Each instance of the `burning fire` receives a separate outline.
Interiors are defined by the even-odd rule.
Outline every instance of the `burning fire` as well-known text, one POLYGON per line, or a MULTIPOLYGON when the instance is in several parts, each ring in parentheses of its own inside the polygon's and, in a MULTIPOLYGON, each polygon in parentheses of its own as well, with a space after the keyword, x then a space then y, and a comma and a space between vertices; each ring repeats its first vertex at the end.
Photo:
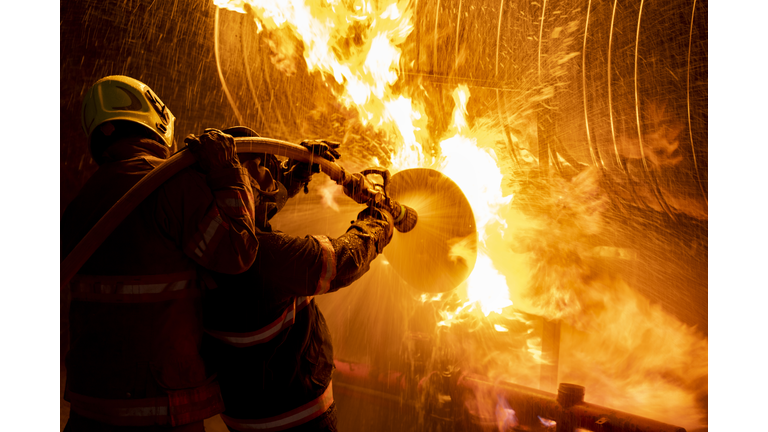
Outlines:
MULTIPOLYGON (((484 244, 495 222, 506 227, 506 222, 499 216, 499 210, 510 203, 513 195, 502 196, 501 184, 503 176, 500 171, 495 153, 492 149, 479 148, 477 138, 470 135, 466 115, 466 105, 469 99, 470 93, 466 85, 461 85, 452 93, 456 104, 453 115, 455 135, 441 142, 440 146, 442 153, 440 170, 454 181, 467 196, 474 213, 480 241, 484 244)), ((487 317, 492 311, 501 314, 503 309, 512 305, 506 278, 498 273, 486 251, 481 247, 478 251, 477 263, 467 282, 468 304, 479 304, 483 314, 487 317)))
MULTIPOLYGON (((389 87, 398 80, 401 51, 398 47, 413 30, 408 0, 399 0, 378 2, 364 1, 289 0, 214 0, 215 6, 252 16, 260 31, 288 30, 303 43, 303 56, 309 72, 318 71, 324 79, 331 77, 343 89, 337 96, 346 106, 355 108, 360 112, 362 124, 370 123, 381 128, 388 128, 397 133, 413 155, 421 155, 421 147, 413 134, 427 117, 413 107, 410 99, 392 94, 389 87)), ((292 52, 285 48, 294 42, 277 31, 273 33, 278 38, 276 51, 292 52)), ((398 160, 404 167, 419 166, 423 161, 418 157, 414 160, 398 160)))
MULTIPOLYGON (((539 203, 540 213, 533 215, 511 210, 513 194, 504 190, 505 176, 525 175, 510 169, 502 170, 503 162, 493 146, 504 139, 499 127, 468 118, 469 88, 463 84, 454 89, 452 123, 444 137, 428 137, 427 120, 424 104, 392 90, 400 77, 401 45, 413 29, 411 4, 408 0, 366 1, 298 0, 214 0, 216 6, 252 16, 260 31, 274 32, 278 50, 295 42, 283 36, 287 32, 303 43, 302 55, 309 72, 318 71, 325 80, 334 79, 332 89, 343 104, 358 111, 361 123, 387 133, 399 146, 393 149, 388 161, 391 172, 420 166, 437 169, 453 180, 463 190, 474 212, 480 245, 474 270, 460 291, 465 293, 458 303, 446 303, 439 326, 450 326, 471 314, 485 320, 491 331, 506 337, 516 333, 509 321, 527 322, 514 311, 510 288, 527 299, 524 308, 545 318, 563 320, 563 350, 571 356, 561 360, 561 381, 568 379, 588 387, 587 399, 599 393, 610 399, 604 404, 621 406, 674 423, 695 424, 695 394, 706 389, 707 363, 707 341, 655 307, 599 266, 600 249, 589 240, 603 229, 602 215, 607 203, 598 186, 596 174, 589 169, 571 180, 551 179, 550 185, 528 195, 539 203), (508 319, 505 323, 492 322, 496 316, 508 319), (525 265, 511 264, 512 259, 522 262, 529 259, 525 265), (657 389, 663 389, 661 404, 657 389)), ((527 371, 543 362, 540 337, 526 334, 525 355, 495 352, 495 365, 527 371)), ((500 399, 496 414, 500 430, 516 425, 513 407, 502 406, 500 399)), ((444 295, 422 296, 422 302, 444 302, 444 295)), ((488 375, 507 376, 507 370, 487 370, 488 375)), ((332 206, 330 189, 322 193, 332 206)), ((451 252, 460 256, 461 241, 451 252)))

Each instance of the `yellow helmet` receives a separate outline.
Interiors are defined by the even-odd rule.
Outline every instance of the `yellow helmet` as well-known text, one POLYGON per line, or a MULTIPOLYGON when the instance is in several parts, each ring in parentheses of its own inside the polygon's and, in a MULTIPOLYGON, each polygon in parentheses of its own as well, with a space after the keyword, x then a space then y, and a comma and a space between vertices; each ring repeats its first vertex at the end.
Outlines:
POLYGON ((172 147, 175 117, 154 92, 145 84, 135 79, 126 76, 114 75, 105 77, 99 80, 89 89, 84 98, 82 110, 82 125, 90 140, 92 132, 102 124, 108 121, 121 120, 133 122, 144 126, 156 134, 168 147, 172 147))

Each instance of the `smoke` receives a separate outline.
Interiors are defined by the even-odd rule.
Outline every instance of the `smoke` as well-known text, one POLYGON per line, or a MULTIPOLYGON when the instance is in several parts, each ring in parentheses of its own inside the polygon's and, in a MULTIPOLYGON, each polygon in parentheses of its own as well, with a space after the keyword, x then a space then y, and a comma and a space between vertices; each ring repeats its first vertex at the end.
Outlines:
POLYGON ((606 238, 620 234, 606 231, 605 215, 609 208, 607 199, 600 187, 598 172, 588 169, 571 179, 551 178, 522 189, 518 196, 536 194, 537 200, 520 199, 520 202, 536 203, 526 207, 526 214, 534 221, 525 232, 513 233, 515 252, 527 255, 530 265, 530 280, 523 294, 531 312, 548 319, 560 320, 562 327, 559 382, 577 383, 587 388, 586 400, 689 428, 700 426, 706 414, 702 401, 706 402, 708 367, 708 340, 693 328, 685 325, 630 287, 608 263, 617 256, 623 259, 633 259, 635 252, 601 246, 606 238))

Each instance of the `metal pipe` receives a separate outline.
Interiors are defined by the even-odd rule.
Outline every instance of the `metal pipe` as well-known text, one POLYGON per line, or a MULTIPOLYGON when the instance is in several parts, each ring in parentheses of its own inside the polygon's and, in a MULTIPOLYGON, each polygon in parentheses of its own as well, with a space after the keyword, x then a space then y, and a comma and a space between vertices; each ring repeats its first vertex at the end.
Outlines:
MULTIPOLYGON (((576 428, 582 428, 598 432, 606 431, 617 432, 685 432, 684 428, 593 404, 584 401, 585 390, 583 386, 565 383, 559 385, 557 394, 507 382, 492 382, 487 377, 475 374, 464 374, 455 379, 448 379, 443 390, 449 392, 454 408, 452 420, 457 431, 463 420, 462 416, 468 415, 470 422, 495 425, 495 418, 489 418, 480 412, 467 411, 472 404, 466 403, 473 398, 480 404, 486 396, 490 404, 486 413, 494 413, 498 396, 502 396, 516 415, 521 425, 531 426, 540 424, 540 417, 556 421, 558 431, 570 431, 576 428)), ((394 403, 404 405, 421 406, 417 401, 404 399, 407 389, 415 387, 398 371, 378 371, 369 365, 335 360, 334 388, 342 386, 346 394, 362 398, 375 405, 390 406, 394 403)), ((420 384, 416 395, 423 405, 430 403, 424 400, 426 386, 420 384)))
MULTIPOLYGON (((501 395, 514 411, 521 424, 539 424, 539 417, 553 420, 557 422, 558 431, 571 430, 579 427, 594 431, 631 432, 685 432, 684 428, 589 403, 583 402, 583 387, 561 382, 557 395, 547 392, 507 382, 491 382, 485 377, 474 374, 466 374, 459 378, 456 390, 457 394, 472 392, 472 394, 501 395)), ((496 401, 494 398, 492 402, 495 406, 496 401)))

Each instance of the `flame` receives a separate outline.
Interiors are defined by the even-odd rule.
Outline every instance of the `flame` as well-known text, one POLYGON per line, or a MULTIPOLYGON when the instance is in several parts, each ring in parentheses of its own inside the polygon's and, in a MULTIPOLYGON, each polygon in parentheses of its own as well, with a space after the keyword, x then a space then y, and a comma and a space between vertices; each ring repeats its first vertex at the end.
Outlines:
POLYGON ((548 429, 551 428, 555 428, 557 423, 553 420, 547 419, 540 416, 537 416, 543 426, 548 429))
MULTIPOLYGON (((506 226, 505 220, 499 216, 499 210, 510 203, 513 195, 503 196, 501 186, 503 176, 500 170, 494 149, 479 148, 477 137, 472 136, 466 117, 470 93, 467 85, 460 85, 452 92, 455 103, 452 129, 456 133, 451 137, 440 142, 441 154, 439 170, 453 180, 465 194, 474 213, 480 241, 485 242, 494 223, 506 226)), ((467 282, 467 292, 469 303, 478 303, 484 315, 488 316, 492 311, 501 314, 503 309, 513 304, 509 297, 509 288, 505 277, 499 273, 490 258, 483 249, 479 250, 475 267, 467 282)))
MULTIPOLYGON (((348 106, 356 107, 360 112, 363 122, 381 123, 387 121, 385 112, 393 116, 392 107, 385 106, 399 100, 390 96, 389 88, 399 78, 400 46, 413 29, 408 0, 397 0, 378 2, 365 1, 285 0, 214 0, 214 4, 220 8, 251 15, 260 31, 273 31, 286 29, 303 44, 303 56, 309 72, 318 71, 324 78, 330 77, 344 89, 337 97, 348 106)), ((284 37, 278 40, 277 45, 289 45, 292 41, 284 37)))
POLYGON ((501 395, 497 395, 498 402, 497 403, 495 412, 496 422, 499 432, 505 432, 515 427, 519 424, 514 410, 510 407, 505 398, 501 395))
POLYGON ((403 143, 399 150, 393 153, 391 160, 393 171, 419 167, 426 165, 426 160, 423 154, 423 149, 421 145, 417 140, 416 133, 422 129, 421 127, 426 121, 426 116, 421 113, 418 106, 414 107, 413 103, 410 99, 400 96, 396 99, 385 102, 385 110, 382 122, 386 120, 393 126, 403 143))

